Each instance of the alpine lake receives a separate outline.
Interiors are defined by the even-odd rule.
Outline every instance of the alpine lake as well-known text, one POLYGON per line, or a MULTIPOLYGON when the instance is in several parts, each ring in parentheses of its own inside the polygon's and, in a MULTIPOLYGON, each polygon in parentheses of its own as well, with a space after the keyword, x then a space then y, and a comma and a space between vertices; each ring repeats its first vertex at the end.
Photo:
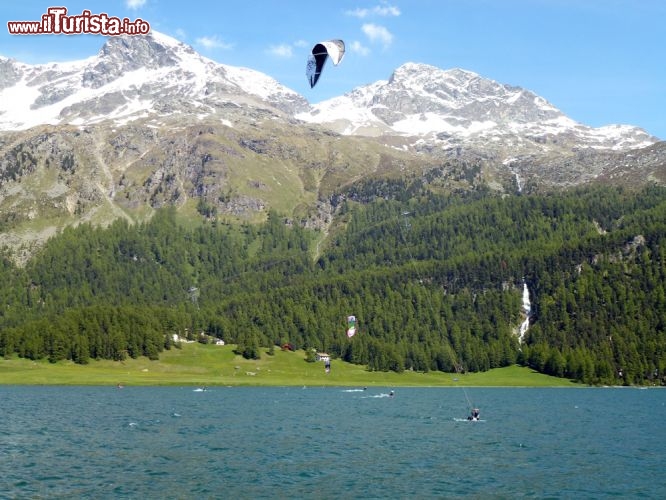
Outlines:
POLYGON ((434 387, 192 386, 124 386, 0 385, 2 424, 0 428, 0 498, 52 499, 57 498, 158 498, 162 499, 245 498, 666 498, 666 391, 655 388, 542 388, 434 387), (466 420, 470 404, 481 409, 481 421, 466 420))

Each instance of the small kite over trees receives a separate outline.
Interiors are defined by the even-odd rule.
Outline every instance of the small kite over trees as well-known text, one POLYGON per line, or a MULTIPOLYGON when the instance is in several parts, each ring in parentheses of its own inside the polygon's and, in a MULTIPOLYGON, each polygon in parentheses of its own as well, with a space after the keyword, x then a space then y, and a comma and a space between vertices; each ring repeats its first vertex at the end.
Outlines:
POLYGON ((356 331, 356 317, 352 315, 351 315, 347 317, 347 328, 346 333, 349 339, 355 335, 356 331))

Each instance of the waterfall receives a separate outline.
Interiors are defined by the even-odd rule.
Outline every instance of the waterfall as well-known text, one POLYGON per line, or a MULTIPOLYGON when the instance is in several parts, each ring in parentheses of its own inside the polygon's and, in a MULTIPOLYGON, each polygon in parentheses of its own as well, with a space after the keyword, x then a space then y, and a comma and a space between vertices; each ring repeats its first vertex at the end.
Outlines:
POLYGON ((526 283, 523 283, 522 311, 525 315, 525 319, 520 326, 519 335, 519 342, 522 344, 523 338, 529 327, 530 316, 531 312, 531 306, 528 288, 526 283))
POLYGON ((523 189, 522 180, 519 176, 518 173, 514 171, 513 173, 515 177, 518 191, 518 193, 522 193, 522 187, 523 189))
POLYGON ((523 181, 520 176, 517 168, 515 168, 512 164, 518 161, 518 158, 512 157, 505 160, 501 163, 508 168, 508 169, 514 176, 517 187, 518 194, 522 193, 523 187, 523 181))

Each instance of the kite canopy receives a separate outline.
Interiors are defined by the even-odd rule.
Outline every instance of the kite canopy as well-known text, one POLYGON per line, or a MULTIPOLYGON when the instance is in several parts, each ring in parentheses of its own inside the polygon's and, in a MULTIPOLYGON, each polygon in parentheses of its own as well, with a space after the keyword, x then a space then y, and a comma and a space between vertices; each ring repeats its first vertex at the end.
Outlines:
POLYGON ((346 332, 349 339, 350 338, 354 336, 356 332, 356 320, 355 316, 351 315, 347 317, 347 328, 346 332))
POLYGON ((343 58, 345 51, 345 45, 343 41, 338 39, 333 39, 318 43, 312 48, 312 52, 308 59, 306 70, 306 74, 310 83, 311 89, 315 86, 320 76, 326 61, 329 57, 336 66, 343 58))

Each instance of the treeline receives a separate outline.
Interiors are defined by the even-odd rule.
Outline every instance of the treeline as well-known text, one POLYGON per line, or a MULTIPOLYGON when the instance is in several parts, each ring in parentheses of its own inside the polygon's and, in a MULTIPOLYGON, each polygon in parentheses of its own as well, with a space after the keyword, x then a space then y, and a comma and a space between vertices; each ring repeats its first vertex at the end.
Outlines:
POLYGON ((478 371, 522 362, 542 372, 592 383, 663 383, 666 366, 666 189, 652 186, 638 192, 602 186, 548 195, 498 198, 482 190, 465 194, 437 195, 406 181, 374 181, 335 196, 339 211, 338 228, 314 262, 310 250, 315 234, 297 227, 288 227, 283 217, 272 211, 263 225, 230 226, 207 221, 192 229, 178 225, 173 207, 158 212, 149 223, 132 226, 121 220, 104 229, 85 225, 68 229, 52 239, 23 269, 15 268, 6 257, 0 264, 0 355, 84 362, 92 358, 120 359, 145 355, 155 360, 163 349, 171 347, 173 334, 195 338, 202 332, 225 339, 248 357, 260 356, 263 348, 288 343, 297 348, 314 348, 373 370, 478 371), (524 343, 519 346, 516 333, 524 318, 521 314, 523 282, 529 287, 533 313, 524 343), (357 316, 360 330, 351 340, 344 335, 345 317, 351 313, 357 316))
POLYGON ((25 321, 18 327, 5 328, 0 335, 0 349, 6 355, 17 352, 19 356, 34 360, 46 358, 53 362, 66 359, 85 365, 90 359, 110 359, 120 361, 130 357, 145 356, 153 360, 159 359, 159 353, 165 348, 170 348, 173 342, 173 335, 187 328, 179 324, 179 318, 173 310, 151 307, 140 308, 132 306, 117 307, 100 305, 69 309, 61 314, 42 317, 25 321))

